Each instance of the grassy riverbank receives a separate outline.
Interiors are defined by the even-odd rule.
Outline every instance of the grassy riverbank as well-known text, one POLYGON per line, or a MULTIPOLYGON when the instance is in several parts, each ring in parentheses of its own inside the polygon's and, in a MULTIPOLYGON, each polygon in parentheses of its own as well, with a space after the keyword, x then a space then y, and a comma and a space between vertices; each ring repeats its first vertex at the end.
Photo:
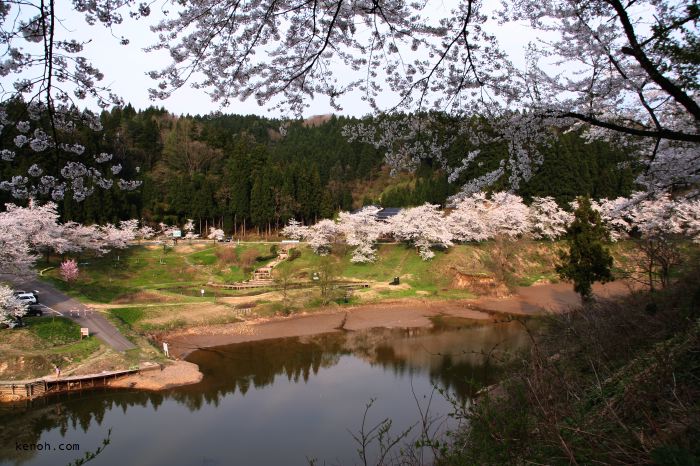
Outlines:
MULTIPOLYGON (((303 300, 293 296, 291 308, 308 308, 320 304, 313 299, 320 297, 311 276, 330 261, 334 280, 369 282, 374 288, 357 293, 356 302, 375 302, 379 300, 412 297, 443 299, 466 298, 487 294, 506 294, 509 286, 530 285, 536 282, 557 281, 554 266, 561 243, 526 241, 492 242, 455 246, 445 251, 437 251, 434 260, 422 261, 413 247, 402 244, 382 244, 378 246, 377 261, 370 264, 352 264, 351 253, 347 247, 339 244, 328 257, 317 256, 305 245, 298 246, 300 256, 292 261, 284 261, 273 273, 277 277, 287 269, 291 286, 312 288, 300 294, 309 299, 303 300), (395 277, 400 277, 401 285, 394 287, 387 285, 395 277)), ((252 271, 270 261, 272 243, 221 244, 204 243, 182 243, 174 248, 164 248, 158 245, 138 246, 106 256, 81 260, 79 280, 69 284, 61 279, 56 269, 46 271, 44 278, 68 294, 88 303, 125 305, 217 303, 219 298, 252 296, 249 301, 276 301, 279 296, 272 294, 260 299, 259 294, 275 290, 265 288, 245 291, 228 290, 207 286, 208 283, 230 283, 251 278, 252 271), (199 292, 205 290, 204 298, 199 292)), ((626 243, 613 244, 613 250, 620 265, 629 260, 631 246, 626 243)))
POLYGON ((52 375, 56 366, 60 367, 62 375, 78 375, 131 367, 143 360, 159 360, 161 356, 145 341, 139 341, 139 348, 122 353, 117 352, 104 345, 96 337, 80 338, 80 325, 68 319, 60 317, 24 318, 25 327, 0 331, 0 380, 19 380, 52 375))
MULTIPOLYGON (((505 296, 513 286, 556 280, 553 270, 561 243, 526 241, 510 242, 487 242, 471 245, 458 245, 445 251, 437 251, 433 261, 422 261, 414 249, 404 244, 379 244, 376 263, 353 265, 348 247, 338 245, 328 257, 317 256, 305 245, 298 246, 297 258, 280 264, 272 274, 277 280, 275 287, 236 291, 209 286, 208 283, 227 283, 250 278, 253 270, 274 259, 273 243, 217 244, 210 242, 182 242, 174 248, 165 248, 161 245, 140 245, 102 257, 80 259, 80 277, 73 283, 64 283, 56 269, 46 271, 42 277, 70 295, 102 311, 139 349, 123 355, 115 353, 95 342, 88 353, 95 357, 85 363, 85 357, 73 356, 72 351, 82 350, 87 343, 77 342, 78 348, 55 346, 68 354, 57 359, 46 358, 34 350, 45 348, 35 338, 24 335, 29 331, 3 332, 0 351, 13 357, 33 356, 32 363, 17 359, 1 373, 2 378, 44 375, 57 363, 71 369, 128 367, 140 361, 154 359, 160 351, 150 342, 170 333, 200 328, 209 333, 241 321, 305 312, 341 310, 345 307, 408 300, 412 303, 450 301, 476 298, 480 296, 505 296), (369 287, 346 294, 336 289, 326 294, 311 277, 325 267, 329 269, 332 281, 369 283, 369 287), (282 276, 287 276, 288 290, 280 289, 282 276), (388 285, 394 277, 399 277, 400 285, 388 285), (25 341, 17 345, 16 338, 25 341)), ((632 246, 626 242, 612 245, 617 262, 622 265, 630 261, 632 246)))
POLYGON ((473 408, 460 414, 469 426, 452 437, 452 444, 439 463, 448 465, 497 464, 647 464, 680 465, 700 464, 700 269, 693 268, 669 289, 652 294, 647 292, 634 294, 622 300, 591 305, 569 314, 549 317, 543 330, 535 335, 536 346, 507 379, 481 398, 473 408))

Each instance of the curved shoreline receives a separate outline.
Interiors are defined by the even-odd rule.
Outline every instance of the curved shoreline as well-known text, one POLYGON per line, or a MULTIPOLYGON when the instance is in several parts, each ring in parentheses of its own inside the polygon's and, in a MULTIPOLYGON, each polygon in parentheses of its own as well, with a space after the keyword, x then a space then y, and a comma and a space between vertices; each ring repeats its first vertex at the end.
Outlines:
MULTIPOLYGON (((143 371, 137 374, 123 376, 108 383, 108 387, 158 391, 201 382, 203 375, 196 364, 183 360, 191 353, 199 349, 238 343, 289 337, 308 336, 341 331, 356 331, 374 328, 416 328, 433 326, 432 318, 441 316, 463 318, 485 323, 494 322, 505 316, 532 316, 564 312, 582 303, 570 284, 560 283, 519 287, 512 296, 501 298, 481 298, 469 300, 431 300, 409 299, 337 308, 327 308, 311 313, 304 313, 291 316, 251 320, 230 324, 196 327, 167 334, 163 339, 169 343, 171 356, 177 358, 159 370, 143 371)), ((594 294, 600 298, 608 299, 628 294, 635 288, 626 282, 618 281, 602 285, 594 284, 594 294)), ((8 398, 0 397, 0 402, 17 401, 16 397, 8 398)))
MULTIPOLYGON (((581 304, 580 297, 574 292, 571 283, 537 285, 517 288, 513 295, 503 298, 482 298, 467 300, 452 300, 446 301, 410 299, 326 309, 311 313, 303 313, 288 317, 277 317, 251 320, 223 325, 195 327, 170 333, 161 339, 168 342, 171 354, 178 358, 186 358, 190 353, 199 349, 238 343, 288 337, 307 336, 346 330, 353 331, 380 327, 389 328, 411 328, 432 326, 431 318, 441 316, 465 318, 485 322, 509 315, 532 316, 563 312, 581 304)), ((594 284, 594 293, 599 297, 606 299, 627 294, 633 289, 625 282, 617 281, 602 285, 594 284)))

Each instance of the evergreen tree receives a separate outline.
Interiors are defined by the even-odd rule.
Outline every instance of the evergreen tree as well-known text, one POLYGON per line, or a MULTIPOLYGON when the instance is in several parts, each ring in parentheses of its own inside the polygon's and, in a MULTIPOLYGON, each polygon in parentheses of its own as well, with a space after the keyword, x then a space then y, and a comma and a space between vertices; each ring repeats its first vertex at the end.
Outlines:
POLYGON ((613 259, 605 244, 610 238, 598 212, 592 209, 589 197, 579 197, 578 206, 574 213, 575 217, 567 230, 568 252, 562 251, 560 255, 561 262, 556 268, 560 278, 573 281, 575 290, 585 300, 590 299, 592 291, 592 284, 597 281, 604 283, 613 280, 611 270, 613 259))

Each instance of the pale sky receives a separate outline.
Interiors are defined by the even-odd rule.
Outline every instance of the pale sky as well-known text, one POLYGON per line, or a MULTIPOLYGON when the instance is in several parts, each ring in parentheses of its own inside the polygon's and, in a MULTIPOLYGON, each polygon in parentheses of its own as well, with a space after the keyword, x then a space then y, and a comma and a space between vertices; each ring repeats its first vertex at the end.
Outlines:
MULTIPOLYGON (((65 29, 57 32, 82 40, 90 40, 83 54, 106 76, 101 84, 110 86, 114 92, 139 110, 151 105, 160 106, 175 114, 205 114, 220 110, 219 103, 214 103, 203 90, 193 89, 188 85, 178 90, 167 100, 151 101, 148 96, 148 88, 156 84, 146 75, 147 71, 164 67, 168 62, 168 56, 162 52, 144 53, 143 48, 154 43, 155 36, 148 28, 159 16, 160 12, 154 7, 153 15, 137 21, 126 16, 123 24, 115 26, 112 32, 99 25, 89 26, 80 15, 71 10, 58 13, 65 29), (121 36, 127 37, 131 42, 125 46, 118 44, 121 36)), ((518 24, 491 30, 496 33, 502 45, 516 63, 523 63, 524 47, 536 36, 526 27, 518 24)), ((356 96, 350 95, 341 100, 343 112, 336 112, 325 98, 317 98, 306 112, 305 116, 332 113, 360 116, 371 113, 371 108, 356 96)), ((226 113, 253 114, 276 117, 281 115, 258 105, 252 98, 244 102, 236 101, 228 107, 221 110, 226 113)), ((449 8, 441 1, 434 10, 436 15, 444 14, 449 8)), ((389 106, 397 102, 391 96, 387 96, 385 104, 389 106)), ((13 75, 0 80, 6 86, 13 75)))

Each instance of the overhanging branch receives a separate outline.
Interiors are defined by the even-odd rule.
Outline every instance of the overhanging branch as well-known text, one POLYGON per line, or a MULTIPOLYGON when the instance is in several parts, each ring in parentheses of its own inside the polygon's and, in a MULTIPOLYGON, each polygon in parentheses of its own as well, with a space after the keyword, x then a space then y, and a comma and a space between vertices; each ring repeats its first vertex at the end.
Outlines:
POLYGON ((573 118, 590 124, 594 126, 609 129, 618 132, 635 136, 686 142, 693 142, 700 143, 700 134, 694 133, 685 133, 664 128, 652 130, 641 128, 637 128, 626 126, 616 123, 599 119, 595 117, 576 112, 564 112, 552 116, 559 118, 573 118))

